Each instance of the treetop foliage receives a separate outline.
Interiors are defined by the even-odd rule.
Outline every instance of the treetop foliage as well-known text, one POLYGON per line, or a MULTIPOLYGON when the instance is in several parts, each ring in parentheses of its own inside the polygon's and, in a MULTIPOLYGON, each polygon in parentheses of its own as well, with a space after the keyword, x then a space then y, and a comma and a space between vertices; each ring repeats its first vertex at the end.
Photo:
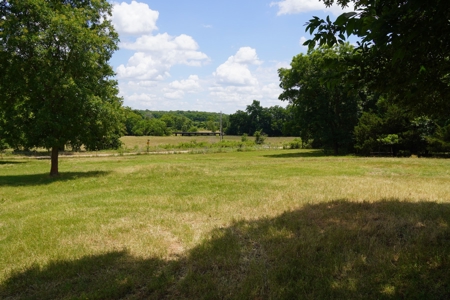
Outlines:
POLYGON ((359 58, 362 53, 353 51, 351 46, 345 43, 332 46, 324 45, 317 49, 310 50, 308 54, 300 54, 294 57, 289 68, 279 68, 280 86, 283 90, 278 99, 290 102, 293 119, 287 126, 295 125, 303 143, 307 143, 316 148, 333 149, 335 154, 353 152, 366 155, 381 153, 387 155, 409 155, 414 154, 425 155, 450 151, 450 119, 447 111, 441 119, 423 114, 419 115, 411 109, 396 102, 392 98, 399 96, 394 93, 380 93, 371 88, 371 84, 363 80, 357 81, 352 78, 355 68, 352 62, 359 58))
MULTIPOLYGON (((167 114, 180 116, 184 116, 195 122, 205 122, 211 119, 218 121, 220 117, 220 113, 213 112, 191 111, 190 110, 184 111, 179 110, 175 111, 162 111, 142 110, 135 110, 147 117, 153 117, 158 119, 162 117, 167 114)), ((225 115, 227 114, 223 114, 223 116, 225 115)))
POLYGON ((360 87, 356 87, 347 81, 349 69, 347 65, 341 62, 352 56, 352 47, 348 43, 333 47, 324 47, 310 52, 306 55, 300 54, 294 57, 291 63, 291 68, 279 68, 280 86, 283 90, 279 98, 281 100, 288 101, 296 111, 295 115, 300 128, 300 136, 303 141, 314 140, 316 144, 333 150, 335 154, 339 154, 339 149, 344 149, 351 152, 353 143, 352 138, 352 130, 357 123, 358 109, 363 101, 360 95, 365 93, 360 87))
POLYGON ((354 11, 341 14, 333 23, 328 16, 325 20, 314 16, 307 24, 306 31, 315 33, 313 38, 305 42, 311 50, 316 44, 329 46, 339 43, 344 43, 351 34, 360 38, 356 49, 361 55, 354 61, 357 71, 353 74, 354 78, 364 78, 372 89, 385 93, 390 93, 396 102, 411 109, 419 114, 425 112, 435 115, 441 115, 446 111, 450 111, 450 102, 446 100, 450 92, 450 23, 450 6, 447 0, 358 0, 354 1, 344 0, 322 0, 328 6, 336 3, 342 6, 353 6, 354 11))
MULTIPOLYGON (((290 130, 292 126, 286 126, 288 120, 292 120, 289 108, 286 109, 279 106, 267 107, 262 107, 259 100, 253 100, 252 104, 248 105, 245 111, 239 110, 229 116, 229 125, 226 130, 226 133, 232 135, 241 135, 245 134, 250 135, 254 135, 259 131, 259 135, 266 134, 270 136, 282 136, 291 134, 290 130)), ((293 133, 294 136, 299 133, 293 133)))

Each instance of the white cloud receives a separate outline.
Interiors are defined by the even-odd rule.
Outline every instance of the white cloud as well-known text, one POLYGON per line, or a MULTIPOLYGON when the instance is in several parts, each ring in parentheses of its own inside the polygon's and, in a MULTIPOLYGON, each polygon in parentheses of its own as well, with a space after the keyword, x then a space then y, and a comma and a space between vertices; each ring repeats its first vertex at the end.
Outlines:
MULTIPOLYGON (((164 110, 185 109, 192 109, 192 102, 195 98, 195 108, 211 111, 223 110, 233 114, 237 107, 243 109, 255 99, 260 101, 264 106, 279 105, 278 97, 280 90, 277 85, 278 80, 275 66, 263 67, 264 63, 259 58, 255 49, 248 47, 243 47, 221 64, 219 63, 212 75, 204 77, 193 75, 176 80, 170 80, 172 67, 179 65, 200 67, 212 61, 205 53, 201 52, 198 43, 192 36, 185 34, 173 36, 168 33, 158 32, 157 22, 159 15, 158 11, 151 10, 147 4, 131 1, 130 5, 126 3, 114 4, 112 22, 124 41, 120 44, 120 48, 130 50, 134 52, 126 63, 120 65, 115 69, 119 80, 120 94, 124 97, 125 105, 143 109, 147 108, 164 110)), ((213 28, 209 25, 202 25, 206 28, 213 28)))
POLYGON ((156 86, 157 86, 157 82, 153 81, 146 81, 144 80, 140 81, 129 81, 127 85, 133 88, 140 88, 147 89, 152 88, 156 86))
POLYGON ((166 110, 183 109, 187 109, 186 102, 182 101, 174 95, 168 95, 168 97, 164 96, 165 98, 157 95, 145 93, 133 93, 125 98, 126 103, 125 105, 133 108, 140 109, 151 109, 166 110), (170 99, 177 100, 174 108, 174 102, 170 101, 164 101, 164 99, 170 99), (170 96, 174 96, 171 99, 170 96))
POLYGON ((266 85, 254 86, 220 86, 210 87, 209 98, 213 100, 216 104, 216 107, 231 107, 234 109, 230 112, 233 113, 238 109, 245 109, 247 105, 251 104, 254 99, 260 101, 262 106, 266 107, 278 105, 281 106, 285 106, 286 104, 277 99, 280 93, 280 89, 276 83, 270 83, 266 85))
POLYGON ((213 74, 220 84, 233 85, 254 85, 258 84, 257 78, 254 78, 249 69, 248 66, 236 63, 232 63, 226 62, 218 67, 213 74))
POLYGON ((144 35, 140 37, 134 42, 121 44, 122 48, 138 51, 130 58, 126 66, 122 64, 116 70, 119 78, 134 78, 142 80, 161 80, 170 77, 170 68, 175 65, 201 66, 209 61, 209 57, 202 52, 198 51, 199 46, 193 38, 185 34, 175 37, 166 33, 153 36, 149 35, 144 35))
POLYGON ((179 50, 188 50, 194 51, 200 48, 193 38, 187 35, 183 34, 177 37, 173 37, 166 33, 162 34, 153 35, 144 35, 138 38, 137 38, 136 42, 130 43, 122 43, 121 46, 127 49, 139 51, 154 52, 162 51, 179 50))
POLYGON ((176 100, 179 99, 183 99, 185 93, 183 91, 180 90, 176 91, 168 92, 164 93, 164 97, 170 99, 176 100))
POLYGON ((147 4, 133 1, 129 4, 124 2, 113 5, 113 15, 111 19, 116 29, 120 35, 128 36, 119 48, 135 51, 125 64, 121 64, 116 68, 121 94, 124 98, 126 104, 135 107, 157 107, 166 106, 165 99, 183 99, 185 95, 203 91, 198 75, 192 75, 186 79, 174 81, 170 83, 166 80, 171 77, 170 71, 173 66, 180 65, 193 66, 197 67, 204 65, 210 61, 209 57, 199 50, 199 46, 193 37, 186 34, 175 36, 165 33, 151 34, 159 28, 155 25, 160 13, 151 9, 147 4))
POLYGON ((278 98, 282 91, 278 83, 270 83, 266 85, 265 85, 261 88, 261 92, 268 98, 271 99, 272 103, 274 100, 276 104, 274 105, 279 105, 281 104, 278 99, 278 98))
POLYGON ((255 49, 248 47, 241 47, 234 56, 229 57, 227 61, 219 66, 213 74, 219 84, 232 85, 257 85, 258 81, 252 74, 249 68, 250 64, 257 65, 262 63, 258 58, 257 54, 255 49))
POLYGON ((117 69, 117 75, 119 79, 130 78, 149 81, 150 80, 155 80, 159 81, 171 76, 170 75, 169 72, 171 66, 172 65, 161 59, 155 58, 142 52, 137 52, 129 59, 127 65, 120 65, 117 69))
POLYGON ((134 93, 134 94, 127 96, 127 101, 131 107, 151 107, 158 103, 158 97, 155 95, 144 93, 138 94, 134 93))
POLYGON ((186 93, 195 93, 201 91, 201 87, 199 77, 196 75, 190 75, 187 79, 178 81, 174 81, 169 84, 167 88, 163 88, 162 90, 164 93, 164 97, 170 99, 183 99, 186 93))
POLYGON ((174 37, 166 33, 153 36, 149 35, 144 35, 140 37, 133 43, 122 43, 121 47, 126 49, 144 52, 146 57, 150 56, 154 59, 158 60, 165 64, 173 65, 178 64, 182 64, 192 66, 200 66, 210 60, 207 55, 199 51, 198 52, 199 46, 193 38, 184 34, 174 37))
POLYGON ((278 98, 281 92, 282 92, 278 85, 279 80, 277 70, 281 67, 285 67, 288 63, 276 62, 263 63, 259 59, 255 49, 248 47, 243 47, 238 50, 236 54, 228 58, 226 62, 220 65, 213 74, 214 81, 209 88, 209 97, 218 103, 218 107, 228 106, 229 107, 238 107, 242 110, 254 100, 261 101, 262 106, 284 105, 278 98))
POLYGON ((170 88, 190 92, 199 91, 201 88, 198 75, 190 75, 187 80, 175 81, 171 82, 169 85, 170 88))
POLYGON ((156 22, 159 16, 159 12, 157 11, 151 10, 147 4, 134 1, 132 1, 130 5, 125 2, 120 3, 122 4, 115 4, 113 7, 111 20, 115 28, 119 34, 130 35, 135 35, 146 34, 158 29, 156 25, 156 22))
POLYGON ((214 87, 210 87, 210 97, 221 103, 232 104, 238 106, 244 107, 249 104, 250 104, 253 99, 262 99, 262 94, 258 90, 258 88, 254 86, 216 86, 214 87))
POLYGON ((256 51, 256 50, 250 47, 241 47, 236 54, 236 55, 229 57, 228 62, 230 62, 242 64, 254 64, 258 65, 263 63, 258 59, 258 57, 256 51))
POLYGON ((334 15, 338 15, 345 11, 351 11, 353 7, 351 3, 348 7, 343 10, 340 6, 334 4, 330 7, 327 8, 323 2, 318 0, 284 0, 276 2, 271 2, 270 6, 278 6, 278 10, 277 15, 292 14, 302 13, 306 12, 315 11, 325 11, 333 13, 334 15))

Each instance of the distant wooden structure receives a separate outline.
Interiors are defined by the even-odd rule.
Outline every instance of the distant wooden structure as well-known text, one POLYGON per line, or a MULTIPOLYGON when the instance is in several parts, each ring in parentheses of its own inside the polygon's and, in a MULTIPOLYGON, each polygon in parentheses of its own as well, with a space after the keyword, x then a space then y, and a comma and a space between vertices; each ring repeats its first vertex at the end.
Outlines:
POLYGON ((174 132, 172 133, 176 135, 176 137, 179 133, 182 136, 213 136, 220 135, 220 132, 174 132))

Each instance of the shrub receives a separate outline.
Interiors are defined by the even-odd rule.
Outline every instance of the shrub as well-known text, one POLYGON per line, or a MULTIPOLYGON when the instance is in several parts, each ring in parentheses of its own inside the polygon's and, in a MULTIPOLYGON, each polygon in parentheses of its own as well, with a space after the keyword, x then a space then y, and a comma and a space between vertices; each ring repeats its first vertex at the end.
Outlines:
POLYGON ((259 131, 255 131, 254 135, 255 137, 255 143, 258 144, 263 144, 265 140, 265 136, 264 135, 261 131, 261 130, 259 131))
POLYGON ((290 149, 301 149, 302 147, 302 140, 298 138, 295 138, 294 140, 289 143, 290 149))

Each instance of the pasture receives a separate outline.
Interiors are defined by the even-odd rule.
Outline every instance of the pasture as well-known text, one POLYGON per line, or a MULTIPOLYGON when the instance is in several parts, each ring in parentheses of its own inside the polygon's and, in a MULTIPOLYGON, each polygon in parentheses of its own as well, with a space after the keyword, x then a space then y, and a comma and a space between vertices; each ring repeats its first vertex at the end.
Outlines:
MULTIPOLYGON (((48 177, 49 161, 21 158, 6 154, 0 162, 0 299, 257 299, 399 299, 445 299, 450 297, 450 159, 332 157, 315 150, 270 150, 245 152, 199 153, 97 157, 60 158, 60 178, 48 177)), ((145 146, 146 137, 128 142, 129 148, 145 146)))

